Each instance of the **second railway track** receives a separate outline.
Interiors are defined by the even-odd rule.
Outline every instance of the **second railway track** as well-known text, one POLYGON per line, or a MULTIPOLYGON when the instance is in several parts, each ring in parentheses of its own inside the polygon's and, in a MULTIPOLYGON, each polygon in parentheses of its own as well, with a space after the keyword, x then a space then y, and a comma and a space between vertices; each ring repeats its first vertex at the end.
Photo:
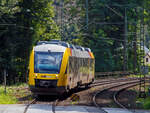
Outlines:
POLYGON ((128 87, 132 87, 139 84, 140 80, 131 80, 133 81, 123 82, 122 82, 108 86, 109 87, 106 87, 103 89, 95 93, 95 95, 93 97, 93 102, 95 106, 99 108, 102 113, 108 113, 103 109, 101 108, 104 106, 101 106, 100 100, 97 98, 104 93, 107 94, 106 96, 108 96, 109 91, 108 93, 108 91, 113 89, 113 91, 114 89, 116 93, 114 93, 112 97, 113 97, 112 100, 118 105, 122 108, 127 110, 129 110, 120 103, 119 102, 117 99, 117 97, 119 93, 120 92, 125 89, 130 88, 128 87))

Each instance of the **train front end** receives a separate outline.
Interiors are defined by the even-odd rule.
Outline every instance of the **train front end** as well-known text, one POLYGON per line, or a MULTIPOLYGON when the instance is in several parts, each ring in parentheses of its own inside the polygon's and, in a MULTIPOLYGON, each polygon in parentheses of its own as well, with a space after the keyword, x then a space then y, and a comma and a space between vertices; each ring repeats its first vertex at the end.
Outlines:
POLYGON ((53 44, 42 44, 34 47, 34 49, 33 49, 30 57, 29 72, 29 83, 30 89, 33 94, 42 95, 59 95, 60 93, 64 93, 66 89, 66 82, 64 79, 65 75, 65 71, 67 64, 67 60, 69 55, 67 51, 67 48, 65 47, 53 44))

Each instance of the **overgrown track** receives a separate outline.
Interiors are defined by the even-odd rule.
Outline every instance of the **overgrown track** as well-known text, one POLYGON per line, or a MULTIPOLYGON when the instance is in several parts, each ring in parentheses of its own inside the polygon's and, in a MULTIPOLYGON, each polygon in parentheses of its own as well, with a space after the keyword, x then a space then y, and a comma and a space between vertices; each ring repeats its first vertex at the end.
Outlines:
MULTIPOLYGON (((122 81, 115 84, 109 84, 111 85, 95 93, 95 95, 93 97, 93 102, 95 106, 99 108, 101 112, 108 113, 106 111, 102 109, 97 100, 98 95, 100 95, 106 91, 110 90, 111 89, 117 88, 118 90, 118 87, 120 91, 126 88, 134 86, 139 84, 140 80, 131 80, 133 81, 122 82, 122 81)), ((115 94, 114 99, 116 99, 117 94, 115 94)))

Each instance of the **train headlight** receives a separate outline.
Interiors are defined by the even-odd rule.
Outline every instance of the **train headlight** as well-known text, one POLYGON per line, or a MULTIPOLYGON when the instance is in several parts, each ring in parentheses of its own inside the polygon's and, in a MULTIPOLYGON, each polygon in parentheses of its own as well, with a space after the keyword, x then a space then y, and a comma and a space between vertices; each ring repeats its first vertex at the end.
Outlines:
POLYGON ((35 74, 35 78, 37 78, 37 74, 35 74))
POLYGON ((58 75, 56 75, 56 78, 58 78, 58 75))

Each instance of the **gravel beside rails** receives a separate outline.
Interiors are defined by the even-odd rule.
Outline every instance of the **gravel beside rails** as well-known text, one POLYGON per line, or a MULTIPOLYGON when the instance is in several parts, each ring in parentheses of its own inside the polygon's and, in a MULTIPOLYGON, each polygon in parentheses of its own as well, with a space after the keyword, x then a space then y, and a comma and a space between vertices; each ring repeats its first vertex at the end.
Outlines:
POLYGON ((57 105, 60 105, 64 106, 71 105, 79 105, 90 106, 94 106, 93 101, 93 97, 96 92, 102 89, 108 85, 102 85, 100 86, 93 87, 87 88, 87 89, 83 87, 84 88, 79 88, 79 92, 77 92, 73 94, 65 100, 64 100, 57 105))
MULTIPOLYGON (((95 93, 96 92, 100 90, 100 89, 104 89, 102 88, 106 86, 101 87, 103 86, 97 86, 99 87, 91 88, 87 89, 77 93, 75 94, 79 96, 79 100, 72 101, 70 97, 63 101, 58 104, 61 105, 71 105, 71 104, 75 105, 79 105, 94 106, 92 99, 92 98, 95 93)), ((136 91, 138 91, 139 86, 135 86, 135 87, 125 90, 121 93, 120 94, 118 99, 122 102, 120 103, 125 103, 122 105, 127 105, 125 106, 133 109, 138 108, 134 105, 136 105, 136 99, 137 95, 136 91)), ((113 98, 113 94, 117 91, 117 87, 116 89, 112 89, 106 92, 107 93, 103 93, 99 96, 99 100, 98 100, 101 107, 115 107, 119 108, 118 107, 114 102, 113 98)))

